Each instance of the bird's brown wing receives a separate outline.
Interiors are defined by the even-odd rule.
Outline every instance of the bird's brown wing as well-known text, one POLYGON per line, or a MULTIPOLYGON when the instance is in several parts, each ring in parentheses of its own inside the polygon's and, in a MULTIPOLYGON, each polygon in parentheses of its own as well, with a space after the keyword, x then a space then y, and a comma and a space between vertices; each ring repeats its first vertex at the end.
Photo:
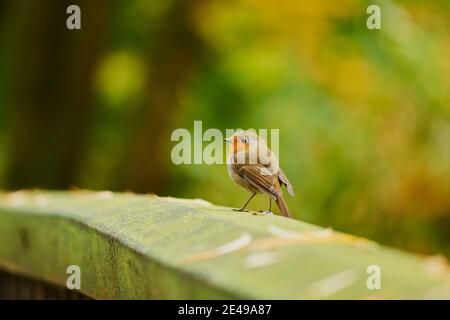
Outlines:
POLYGON ((277 176, 270 174, 269 170, 260 164, 250 164, 241 166, 238 171, 240 176, 247 181, 253 186, 259 190, 275 200, 281 195, 279 190, 280 186, 277 176))
POLYGON ((279 168, 278 179, 279 177, 280 183, 285 185, 290 195, 295 196, 295 193, 292 186, 290 182, 286 176, 281 168, 279 168))

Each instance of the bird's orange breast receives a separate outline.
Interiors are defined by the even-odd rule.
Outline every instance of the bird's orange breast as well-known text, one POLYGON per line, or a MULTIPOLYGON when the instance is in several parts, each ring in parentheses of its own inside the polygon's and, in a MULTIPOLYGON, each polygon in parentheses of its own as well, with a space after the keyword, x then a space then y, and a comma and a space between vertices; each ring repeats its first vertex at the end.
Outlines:
POLYGON ((249 153, 249 145, 238 141, 237 137, 235 137, 232 142, 230 152, 233 154, 235 154, 242 151, 247 153, 248 151, 249 153))

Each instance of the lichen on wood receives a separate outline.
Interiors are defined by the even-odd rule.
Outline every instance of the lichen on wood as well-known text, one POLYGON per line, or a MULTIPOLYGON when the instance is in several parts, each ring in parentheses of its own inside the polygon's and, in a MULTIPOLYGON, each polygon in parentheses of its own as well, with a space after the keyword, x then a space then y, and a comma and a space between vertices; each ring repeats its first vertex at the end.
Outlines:
POLYGON ((188 200, 127 193, 76 191, 64 192, 22 191, 0 194, 0 267, 14 273, 21 273, 65 287, 68 275, 65 271, 70 264, 81 268, 81 292, 93 298, 106 299, 246 299, 400 299, 450 298, 450 271, 445 259, 421 256, 382 246, 369 240, 277 216, 268 216, 234 212, 230 208, 215 206, 203 200, 188 200), (368 268, 372 265, 378 266, 381 273, 381 289, 368 289, 368 268))

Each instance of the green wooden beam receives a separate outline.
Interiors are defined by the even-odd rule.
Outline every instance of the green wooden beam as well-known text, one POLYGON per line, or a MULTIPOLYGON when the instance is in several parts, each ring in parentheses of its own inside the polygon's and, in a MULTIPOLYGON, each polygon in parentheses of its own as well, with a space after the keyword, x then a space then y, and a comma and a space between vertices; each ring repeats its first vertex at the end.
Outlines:
POLYGON ((64 286, 69 275, 65 271, 70 264, 81 267, 81 292, 95 298, 120 299, 210 299, 223 298, 278 299, 401 299, 450 298, 450 270, 444 258, 421 256, 382 246, 368 240, 276 216, 234 212, 229 208, 214 206, 203 200, 187 200, 121 193, 77 191, 69 192, 22 191, 0 194, 0 268, 30 276, 64 286), (371 265, 378 266, 381 274, 381 289, 369 289, 367 285, 371 265))

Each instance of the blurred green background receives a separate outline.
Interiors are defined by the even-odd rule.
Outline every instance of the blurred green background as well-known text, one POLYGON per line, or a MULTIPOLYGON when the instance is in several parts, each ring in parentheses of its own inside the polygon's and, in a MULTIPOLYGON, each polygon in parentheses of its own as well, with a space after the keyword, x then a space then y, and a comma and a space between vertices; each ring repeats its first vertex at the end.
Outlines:
MULTIPOLYGON (((297 197, 286 196, 289 206, 297 219, 368 237, 383 243, 423 253, 450 253, 450 1, 286 0, 213 0, 209 1, 181 0, 85 0, 81 1, 39 0, 0 1, 0 188, 8 190, 35 188, 64 189, 74 187, 202 198, 217 204, 240 207, 249 196, 229 179, 225 165, 173 165, 170 159, 171 133, 176 128, 193 129, 193 120, 203 120, 203 128, 280 128, 280 163, 297 191, 297 197), (82 12, 82 31, 69 31, 66 27, 66 7, 78 3, 82 12), (382 30, 368 30, 366 9, 369 4, 381 5, 382 30)), ((267 199, 261 196, 250 205, 254 209, 267 208, 267 199)))

